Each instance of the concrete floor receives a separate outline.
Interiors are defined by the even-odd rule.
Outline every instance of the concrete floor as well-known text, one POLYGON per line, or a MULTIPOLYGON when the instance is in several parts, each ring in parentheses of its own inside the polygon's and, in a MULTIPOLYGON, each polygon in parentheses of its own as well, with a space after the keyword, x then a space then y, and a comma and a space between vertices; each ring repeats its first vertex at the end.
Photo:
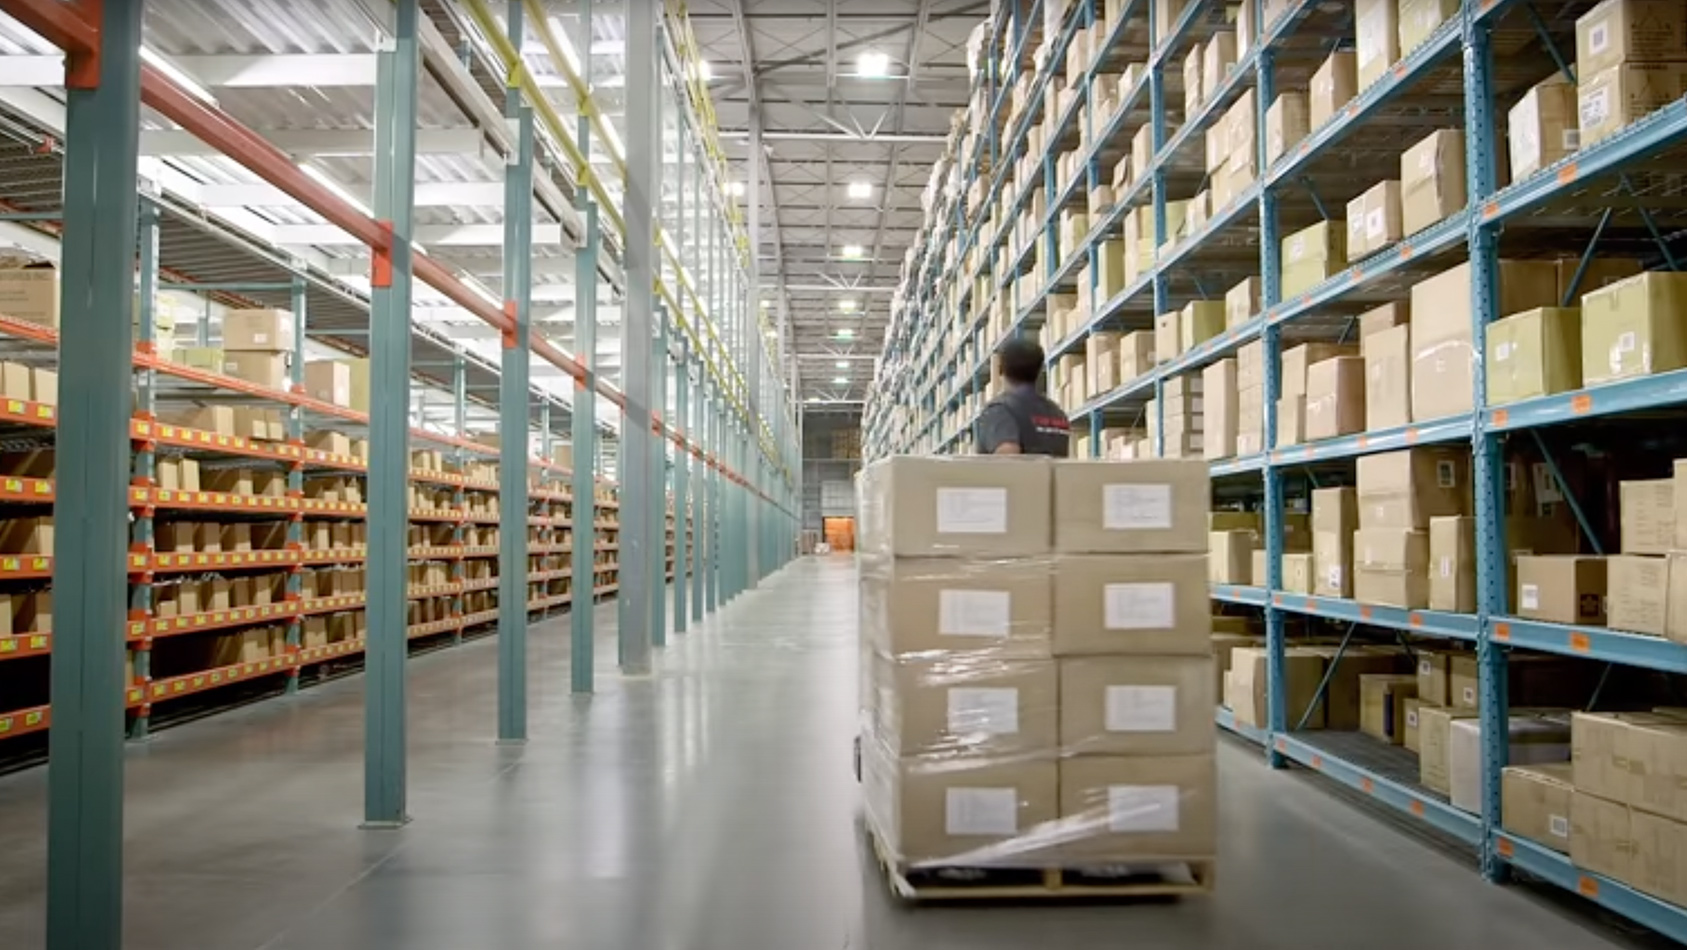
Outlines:
MULTIPOLYGON (((1578 950, 1627 946, 1610 926, 1543 893, 1483 885, 1467 862, 1330 795, 1315 777, 1265 770, 1253 748, 1225 743, 1221 754, 1224 850, 1213 898, 1129 906, 901 907, 890 901, 859 833, 849 750, 855 726, 854 570, 848 559, 800 561, 662 653, 656 676, 624 680, 606 663, 595 697, 568 695, 566 621, 545 624, 533 639, 532 743, 513 748, 494 745, 495 645, 487 641, 417 659, 411 664, 411 825, 398 832, 360 832, 362 680, 351 678, 165 732, 129 753, 126 946, 131 950, 529 950, 536 947, 593 950, 948 950, 1042 946, 1321 950, 1485 947, 1578 950)), ((0 779, 0 948, 30 950, 43 946, 44 769, 0 779)), ((599 656, 613 662, 613 609, 601 609, 599 656)))

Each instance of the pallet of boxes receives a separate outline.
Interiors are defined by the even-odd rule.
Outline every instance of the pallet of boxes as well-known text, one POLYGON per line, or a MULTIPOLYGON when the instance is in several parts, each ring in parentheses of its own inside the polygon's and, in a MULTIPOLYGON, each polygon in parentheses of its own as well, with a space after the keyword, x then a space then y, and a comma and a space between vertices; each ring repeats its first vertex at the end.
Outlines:
POLYGON ((861 478, 861 598, 862 724, 860 754, 867 826, 894 893, 912 899, 1027 898, 1196 893, 1212 888, 1216 853, 1215 703, 1206 560, 1209 479, 1204 462, 892 457, 867 466, 861 478))

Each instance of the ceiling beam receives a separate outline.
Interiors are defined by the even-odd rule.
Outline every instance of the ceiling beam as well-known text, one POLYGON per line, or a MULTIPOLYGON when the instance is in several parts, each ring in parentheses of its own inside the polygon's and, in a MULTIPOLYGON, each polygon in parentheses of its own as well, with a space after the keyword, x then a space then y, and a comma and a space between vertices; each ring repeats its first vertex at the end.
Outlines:
MULTIPOLYGON (((337 130, 261 129, 256 132, 277 149, 295 158, 341 156, 366 156, 374 153, 374 130, 337 130)), ((142 129, 140 134, 141 154, 147 156, 207 157, 220 155, 220 151, 186 131, 142 129)), ((420 129, 416 131, 417 154, 475 155, 482 151, 483 137, 479 130, 471 128, 457 129, 420 129)))
MULTIPOLYGON (((412 240, 425 246, 473 246, 500 247, 505 241, 502 224, 479 224, 475 225, 417 225, 412 240)), ((271 228, 270 239, 278 245, 363 246, 359 239, 332 224, 280 225, 271 228)), ((533 243, 559 245, 565 241, 561 226, 556 224, 534 224, 533 243)))

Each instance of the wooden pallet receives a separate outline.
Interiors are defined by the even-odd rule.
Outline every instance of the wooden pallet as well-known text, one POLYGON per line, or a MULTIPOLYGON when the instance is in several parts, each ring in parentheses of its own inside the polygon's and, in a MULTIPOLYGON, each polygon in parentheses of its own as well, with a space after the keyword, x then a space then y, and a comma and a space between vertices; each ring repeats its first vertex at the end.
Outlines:
POLYGON ((1116 866, 1021 868, 941 867, 910 868, 895 858, 876 833, 868 831, 875 854, 894 896, 911 901, 994 901, 1068 899, 1134 899, 1211 893, 1216 881, 1216 861, 1210 860, 1156 863, 1152 868, 1133 868, 1128 872, 1116 866))

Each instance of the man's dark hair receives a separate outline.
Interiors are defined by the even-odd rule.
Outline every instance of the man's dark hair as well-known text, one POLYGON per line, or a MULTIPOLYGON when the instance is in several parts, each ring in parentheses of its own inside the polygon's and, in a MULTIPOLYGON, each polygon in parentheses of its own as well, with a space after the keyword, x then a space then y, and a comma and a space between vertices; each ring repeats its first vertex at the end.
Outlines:
POLYGON ((1044 353, 1041 347, 1034 341, 1026 338, 1015 338, 1006 342, 999 353, 999 371, 1010 383, 1034 385, 1043 369, 1044 353))

